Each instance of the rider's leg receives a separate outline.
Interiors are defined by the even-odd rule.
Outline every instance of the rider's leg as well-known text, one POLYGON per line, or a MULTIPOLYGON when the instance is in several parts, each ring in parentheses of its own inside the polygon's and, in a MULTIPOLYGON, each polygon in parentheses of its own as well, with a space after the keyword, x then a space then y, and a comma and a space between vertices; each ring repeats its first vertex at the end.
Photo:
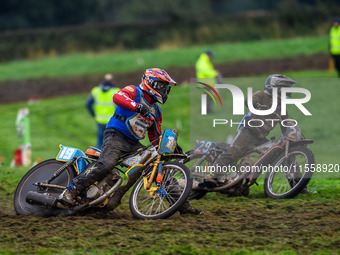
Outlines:
POLYGON ((226 173, 232 173, 228 170, 233 169, 232 166, 242 157, 243 157, 250 148, 260 145, 267 141, 267 140, 258 136, 253 132, 247 128, 240 128, 230 148, 228 148, 226 153, 220 155, 217 161, 216 166, 216 170, 221 170, 215 172, 214 179, 220 182, 224 182, 226 177, 226 173))
POLYGON ((200 209, 197 209, 191 206, 190 202, 187 200, 180 208, 178 211, 181 213, 179 214, 193 214, 197 215, 204 214, 204 211, 200 209))
POLYGON ((226 153, 220 155, 216 163, 215 170, 214 179, 220 182, 223 182, 226 176, 227 171, 223 171, 223 169, 231 169, 233 163, 237 161, 239 158, 243 156, 247 149, 249 145, 249 141, 253 139, 252 138, 248 131, 244 128, 239 129, 239 130, 230 147, 228 148, 226 153))
POLYGON ((90 164, 86 170, 73 179, 72 184, 59 196, 59 201, 64 203, 70 205, 74 204, 74 201, 77 195, 95 182, 99 181, 105 177, 109 173, 113 170, 119 159, 124 155, 130 153, 132 149, 137 142, 131 140, 118 131, 113 129, 107 129, 104 133, 104 141, 102 150, 101 155, 97 162, 90 164))

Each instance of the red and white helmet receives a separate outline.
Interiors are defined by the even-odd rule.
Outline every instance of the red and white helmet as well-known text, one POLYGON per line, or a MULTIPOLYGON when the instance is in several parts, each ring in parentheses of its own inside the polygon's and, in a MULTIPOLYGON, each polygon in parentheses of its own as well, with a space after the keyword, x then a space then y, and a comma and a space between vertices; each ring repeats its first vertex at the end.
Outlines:
POLYGON ((166 101, 171 88, 170 85, 172 84, 176 85, 177 84, 169 75, 166 71, 158 68, 153 68, 151 69, 147 69, 144 73, 142 77, 142 83, 140 84, 140 88, 144 91, 145 91, 153 97, 156 98, 154 99, 163 105, 166 101))

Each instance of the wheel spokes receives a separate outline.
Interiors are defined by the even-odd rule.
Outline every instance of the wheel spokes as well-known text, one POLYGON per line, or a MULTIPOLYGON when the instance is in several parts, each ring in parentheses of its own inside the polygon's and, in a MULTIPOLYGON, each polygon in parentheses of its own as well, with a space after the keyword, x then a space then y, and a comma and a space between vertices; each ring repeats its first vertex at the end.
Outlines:
POLYGON ((135 208, 143 214, 148 216, 155 215, 162 213, 166 211, 174 204, 175 204, 182 195, 184 190, 178 183, 178 180, 184 178, 183 172, 179 169, 172 168, 168 168, 163 171, 165 171, 162 182, 158 190, 150 194, 150 191, 146 191, 141 182, 140 184, 135 204, 135 208))
POLYGON ((290 155, 289 154, 288 158, 284 158, 276 164, 274 170, 271 174, 269 183, 271 184, 269 188, 272 193, 281 195, 286 193, 293 189, 303 178, 304 172, 304 168, 307 162, 307 158, 302 154, 298 153, 294 153, 290 155))

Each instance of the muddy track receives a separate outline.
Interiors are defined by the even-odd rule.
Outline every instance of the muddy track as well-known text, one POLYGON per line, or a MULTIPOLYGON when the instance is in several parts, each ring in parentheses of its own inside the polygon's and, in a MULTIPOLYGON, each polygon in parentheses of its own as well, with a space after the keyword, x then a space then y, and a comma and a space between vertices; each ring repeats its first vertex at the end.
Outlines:
MULTIPOLYGON (((22 80, 16 80, 0 82, 0 104, 8 103, 12 102, 25 101, 31 98, 44 98, 83 93, 88 93, 92 87, 102 80, 102 74, 98 75, 94 75, 58 78, 45 78, 22 80)), ((329 55, 324 54, 315 54, 315 55, 266 60, 250 61, 242 61, 224 64, 217 64, 216 69, 220 71, 224 77, 235 77, 253 75, 258 75, 274 73, 283 73, 287 71, 316 70, 324 70, 328 68, 329 55)), ((187 67, 179 68, 171 67, 166 69, 174 79, 180 83, 190 80, 191 77, 195 77, 195 72, 194 67, 187 67)), ((119 74, 115 74, 116 86, 123 87, 129 84, 139 84, 142 70, 119 74)))
POLYGON ((45 254, 120 254, 124 253, 133 254, 186 254, 210 254, 214 251, 218 254, 226 252, 245 250, 253 252, 258 251, 266 251, 272 253, 288 250, 303 254, 309 254, 313 251, 322 254, 336 254, 340 247, 340 243, 337 237, 340 227, 340 205, 339 201, 328 199, 311 202, 315 198, 304 199, 309 195, 300 195, 298 199, 284 200, 265 199, 261 193, 256 192, 248 198, 229 198, 219 195, 192 202, 195 207, 203 208, 207 213, 200 216, 182 215, 176 214, 167 220, 149 221, 134 220, 128 208, 128 198, 124 196, 122 205, 114 211, 105 215, 96 214, 61 217, 40 218, 28 216, 17 216, 12 213, 0 211, 0 254, 2 249, 8 251, 12 248, 14 254, 35 254, 39 252, 45 254))

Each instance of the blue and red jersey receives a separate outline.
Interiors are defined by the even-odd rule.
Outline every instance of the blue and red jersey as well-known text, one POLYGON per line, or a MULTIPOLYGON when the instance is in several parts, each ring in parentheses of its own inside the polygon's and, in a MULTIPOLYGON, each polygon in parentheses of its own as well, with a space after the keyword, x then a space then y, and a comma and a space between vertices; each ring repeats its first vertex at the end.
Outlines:
MULTIPOLYGON (((131 128, 128 121, 132 118, 137 118, 141 124, 146 123, 151 126, 147 128, 148 135, 150 142, 157 140, 158 136, 156 131, 156 127, 160 133, 161 132, 162 116, 161 109, 154 99, 146 92, 142 90, 138 87, 131 85, 124 88, 118 92, 113 96, 113 102, 117 105, 114 116, 113 115, 105 128, 114 128, 118 130, 131 139, 136 141, 142 139, 142 138, 136 136, 131 128), (157 127, 148 120, 136 112, 137 107, 141 102, 153 110, 158 124, 157 127), (122 117, 118 118, 117 116, 122 117)), ((157 141, 154 143, 157 144, 157 141)))

